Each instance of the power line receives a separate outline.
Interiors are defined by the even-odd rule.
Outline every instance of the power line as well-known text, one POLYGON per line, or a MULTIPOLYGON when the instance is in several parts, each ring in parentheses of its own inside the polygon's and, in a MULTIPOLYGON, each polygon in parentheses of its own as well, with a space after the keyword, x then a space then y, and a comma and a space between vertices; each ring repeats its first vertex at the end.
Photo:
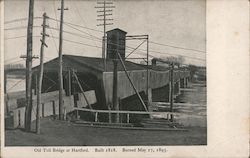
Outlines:
MULTIPOLYGON (((206 52, 198 50, 186 48, 175 46, 163 44, 157 43, 158 42, 148 41, 151 43, 159 45, 162 45, 175 48, 180 49, 189 50, 199 52, 206 53, 206 52)), ((87 33, 83 31, 69 25, 68 26, 70 27, 85 34, 87 34, 91 36, 91 37, 95 37, 97 39, 101 40, 101 39, 97 37, 87 33)), ((177 55, 179 55, 181 54, 177 54, 169 53, 164 53, 150 50, 150 52, 152 52, 162 54, 177 55)), ((186 58, 191 58, 199 60, 204 60, 204 59, 192 57, 184 55, 182 55, 180 56, 188 57, 186 58)), ((128 46, 125 47, 132 49, 136 49, 135 48, 128 46)), ((137 50, 141 50, 143 49, 139 49, 137 50)), ((83 27, 81 28, 86 28, 84 27, 83 27)), ((142 51, 147 51, 145 50, 144 50, 142 51)))
MULTIPOLYGON (((104 32, 99 30, 98 30, 87 27, 75 24, 68 22, 64 22, 64 24, 70 25, 82 28, 86 29, 97 32, 102 33, 104 32)), ((49 19, 59 22, 59 20, 55 19, 50 17, 49 19)))
MULTIPOLYGON (((149 51, 154 53, 166 55, 166 54, 171 55, 179 55, 187 58, 199 60, 206 61, 205 59, 204 59, 193 57, 188 56, 184 55, 170 53, 166 53, 160 52, 153 50, 151 50, 149 51)), ((70 40, 66 39, 64 40, 72 43, 79 44, 92 47, 99 48, 103 48, 101 47, 95 46, 87 44, 80 42, 70 40)), ((80 37, 78 34, 73 34, 75 33, 67 32, 69 33, 80 37)), ((125 46, 131 49, 136 49, 134 48, 129 46, 125 46)), ((144 51, 144 52, 147 50, 141 49, 137 49, 142 51, 139 52, 144 51)), ((57 37, 53 36, 55 37, 53 38, 59 38, 57 37)), ((81 38, 85 38, 87 37, 83 37, 81 38)), ((53 27, 52 29, 54 29, 53 27)))
MULTIPOLYGON (((103 48, 99 46, 96 46, 84 43, 76 41, 74 41, 67 39, 64 38, 64 42, 65 41, 72 43, 78 44, 91 47, 101 49, 103 48)), ((50 36, 50 37, 58 39, 58 37, 52 36, 50 36)), ((115 50, 113 49, 107 49, 110 50, 115 50)))
MULTIPOLYGON (((4 40, 17 39, 27 37, 26 35, 24 36, 19 36, 6 38, 4 40)), ((34 37, 41 37, 39 36, 31 36, 34 37)))
MULTIPOLYGON (((154 53, 166 55, 166 54, 171 55, 177 55, 182 56, 187 58, 199 60, 206 61, 205 59, 193 57, 179 54, 170 53, 164 52, 165 53, 153 50, 149 50, 150 53, 154 53)), ((143 49, 137 49, 145 52, 147 50, 143 49)))
MULTIPOLYGON (((79 10, 76 4, 74 3, 76 2, 73 3, 79 16, 85 26, 86 24, 82 16, 81 15, 79 10)), ((97 46, 96 42, 95 42, 93 37, 91 33, 88 31, 89 34, 91 34, 91 38, 92 38, 94 44, 97 46)))
POLYGON ((70 25, 66 24, 64 24, 71 28, 83 33, 88 35, 97 39, 101 39, 99 37, 92 35, 91 34, 76 28, 70 25))
MULTIPOLYGON (((59 20, 56 19, 58 19, 57 16, 55 4, 55 0, 53 3, 53 7, 55 16, 56 20, 55 18, 56 22, 57 28, 59 28, 58 24, 59 20)), ((50 19, 49 17, 48 19, 50 19)))
MULTIPOLYGON (((74 41, 67 39, 64 38, 63 40, 69 42, 77 44, 79 44, 92 47, 101 48, 103 47, 100 47, 92 45, 87 44, 80 42, 74 41)), ((50 36, 54 38, 59 39, 58 37, 52 36, 50 36)))
MULTIPOLYGON (((177 55, 179 54, 165 53, 155 51, 149 50, 149 52, 153 52, 154 53, 166 55, 167 54, 172 56, 173 55, 177 55)), ((207 61, 205 59, 197 58, 188 56, 180 55, 181 56, 192 59, 196 60, 205 61, 207 61)), ((140 54, 145 56, 147 54, 141 53, 133 53, 136 54, 140 54)), ((149 56, 154 58, 155 56, 149 54, 149 56)), ((144 51, 144 50, 143 49, 143 51, 144 51)))
MULTIPOLYGON (((156 45, 159 45, 173 48, 178 49, 193 51, 195 52, 206 53, 206 51, 197 50, 197 49, 186 48, 178 46, 176 46, 168 44, 164 44, 156 42, 150 41, 148 42, 156 45)), ((100 30, 93 29, 79 25, 67 22, 65 22, 66 25, 70 27, 85 34, 87 34, 91 36, 92 37, 98 38, 99 39, 98 37, 94 36, 89 33, 87 33, 72 26, 74 26, 79 27, 90 30, 98 32, 103 33, 103 31, 98 31, 100 30)), ((57 21, 58 21, 58 20, 51 18, 50 19, 57 21)), ((133 49, 135 48, 132 47, 127 47, 133 49)))
MULTIPOLYGON (((57 54, 59 50, 58 50, 55 39, 54 40, 53 35, 54 37, 51 27, 48 27, 52 36, 51 37, 53 38, 49 38, 53 40, 54 45, 57 52, 57 54)), ((49 26, 49 21, 48 24, 49 26)))
MULTIPOLYGON (((18 18, 20 19, 8 20, 10 21, 5 21, 4 24, 15 23, 16 22, 25 21, 29 19, 27 18, 18 18)), ((42 19, 42 17, 34 17, 34 19, 42 19)))
POLYGON ((151 52, 161 54, 166 54, 173 55, 177 55, 182 56, 187 58, 199 60, 203 61, 207 61, 205 59, 193 57, 188 56, 184 55, 176 54, 164 52, 166 53, 164 53, 152 50, 149 51, 151 52))
MULTIPOLYGON (((27 29, 27 26, 21 26, 17 27, 7 28, 4 29, 5 31, 12 30, 27 29)), ((33 28, 40 28, 42 26, 33 26, 33 28)))
MULTIPOLYGON (((97 41, 101 41, 101 39, 97 40, 99 39, 94 39, 90 37, 92 36, 86 36, 79 34, 68 31, 63 30, 64 33, 66 33, 79 37, 83 38, 97 41)), ((55 30, 59 31, 59 29, 52 27, 49 28, 55 30)))
MULTIPOLYGON (((149 43, 157 45, 169 47, 179 49, 193 51, 202 53, 206 53, 206 51, 199 50, 195 49, 188 48, 177 46, 172 45, 168 44, 164 44, 156 42, 150 41, 149 42, 149 43)), ((83 33, 90 35, 90 37, 92 37, 99 38, 95 36, 94 36, 89 33, 85 32, 74 27, 71 26, 74 26, 90 30, 95 31, 101 33, 103 33, 103 31, 98 30, 94 29, 79 25, 68 22, 63 22, 68 26, 83 33)), ((26 18, 19 18, 21 19, 9 20, 11 21, 6 21, 5 24, 7 24, 15 22, 24 21, 28 19, 26 18)), ((12 30, 25 29, 28 27, 26 26, 22 26, 20 27, 16 27, 3 29, 7 31, 8 30, 12 30)), ((57 22, 59 22, 59 20, 52 18, 48 18, 57 22)), ((34 17, 34 19, 42 19, 42 17, 34 17)), ((81 19, 82 19, 81 14, 80 16, 79 11, 78 9, 78 13, 81 19)), ((34 26, 34 28, 37 27, 42 27, 40 26, 34 26)), ((56 17, 56 12, 55 15, 56 17)), ((77 10, 77 7, 76 8, 77 10)))
POLYGON ((163 44, 151 41, 148 42, 150 43, 163 46, 170 47, 178 49, 188 50, 202 53, 206 53, 206 51, 204 51, 193 49, 187 48, 176 46, 171 45, 167 44, 163 44))
MULTIPOLYGON (((72 32, 67 31, 63 31, 63 32, 71 34, 82 38, 94 40, 95 39, 90 38, 93 37, 95 37, 97 42, 97 39, 100 43, 101 39, 97 37, 85 32, 74 27, 70 26, 72 28, 83 33, 90 35, 90 37, 77 34, 72 32)), ((187 58, 199 60, 205 61, 205 59, 197 58, 184 55, 170 53, 166 53, 165 51, 165 53, 152 50, 150 50, 150 52, 166 55, 166 54, 173 55, 179 55, 187 58)), ((87 44, 80 42, 73 41, 69 40, 66 41, 71 42, 73 43, 85 45, 87 46, 99 48, 98 46, 95 46, 87 44)), ((27 27, 23 26, 22 27, 18 27, 6 29, 6 30, 15 29, 22 29, 27 27)), ((21 38, 26 36, 21 36, 19 37, 13 37, 13 39, 16 38, 21 38)), ((135 48, 128 46, 125 47, 132 49, 136 49, 135 48)), ((137 49, 145 52, 147 50, 141 49, 137 49)), ((57 28, 52 28, 51 26, 51 29, 58 30, 57 28)), ((36 27, 42 27, 40 26, 33 26, 36 27)))
MULTIPOLYGON (((86 39, 94 40, 94 39, 90 38, 92 37, 94 36, 93 35, 91 36, 84 36, 80 34, 75 33, 67 31, 62 31, 64 32, 72 35, 86 39)), ((101 42, 102 40, 99 38, 95 36, 94 37, 96 38, 95 41, 101 42)), ((52 27, 51 27, 49 28, 51 29, 59 31, 57 30, 60 30, 52 27)), ((127 46, 126 47, 133 50, 135 49, 135 48, 127 46)), ((110 44, 121 46, 121 45, 113 43, 110 44)), ((85 33, 84 31, 83 33, 85 33)))

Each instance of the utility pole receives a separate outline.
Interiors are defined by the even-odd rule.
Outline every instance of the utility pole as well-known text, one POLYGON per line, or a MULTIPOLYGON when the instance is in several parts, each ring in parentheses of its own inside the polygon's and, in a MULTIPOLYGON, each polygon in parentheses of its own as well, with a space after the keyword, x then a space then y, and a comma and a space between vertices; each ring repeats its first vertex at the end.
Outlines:
POLYGON ((34 5, 34 0, 29 0, 29 14, 28 18, 27 37, 27 43, 26 68, 26 100, 25 119, 25 129, 26 131, 30 131, 31 129, 31 122, 32 104, 32 86, 31 88, 32 80, 32 51, 33 41, 32 37, 33 31, 33 27, 34 5))
POLYGON ((39 74, 39 78, 37 90, 37 103, 36 120, 36 133, 39 134, 40 134, 40 112, 41 96, 42 83, 43 77, 43 66, 44 50, 44 46, 48 47, 45 42, 45 37, 50 35, 47 35, 46 32, 46 27, 49 27, 46 25, 46 21, 48 17, 47 18, 46 13, 44 13, 43 16, 43 22, 42 27, 43 25, 43 30, 41 34, 42 35, 42 39, 39 41, 41 41, 40 56, 40 61, 39 74))
POLYGON ((96 16, 100 18, 97 19, 97 21, 103 21, 103 23, 96 25, 99 26, 103 26, 103 33, 104 31, 103 39, 102 52, 102 56, 104 64, 104 71, 106 71, 106 43, 107 39, 106 34, 106 27, 107 25, 111 25, 114 23, 107 23, 107 21, 111 21, 114 19, 108 18, 107 17, 112 15, 112 13, 110 12, 114 11, 111 9, 116 7, 114 6, 110 6, 114 3, 112 1, 106 0, 102 0, 104 1, 98 1, 97 4, 99 5, 94 8, 100 9, 102 10, 98 10, 97 13, 101 13, 100 14, 96 16))
MULTIPOLYGON (((173 112, 173 102, 174 88, 174 64, 173 61, 170 65, 170 112, 173 112)), ((171 118, 170 119, 172 123, 173 121, 173 116, 171 113, 171 118)))
POLYGON ((67 9, 68 8, 64 9, 64 0, 61 0, 61 8, 57 10, 61 10, 60 23, 59 41, 59 68, 58 72, 59 84, 59 119, 62 120, 63 120, 64 116, 63 118, 63 100, 62 96, 63 90, 63 74, 62 70, 63 68, 62 53, 63 37, 63 22, 64 10, 69 10, 67 9))

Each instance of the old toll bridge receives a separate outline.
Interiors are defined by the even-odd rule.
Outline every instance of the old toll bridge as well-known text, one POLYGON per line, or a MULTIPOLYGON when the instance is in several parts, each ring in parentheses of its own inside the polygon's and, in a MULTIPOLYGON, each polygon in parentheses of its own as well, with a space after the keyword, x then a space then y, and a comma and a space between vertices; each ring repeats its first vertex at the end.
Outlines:
MULTIPOLYGON (((137 123, 142 118, 147 118, 155 113, 151 108, 151 102, 169 102, 173 105, 173 98, 180 93, 180 88, 186 87, 190 77, 190 72, 188 68, 176 66, 170 62, 168 67, 160 66, 157 64, 164 61, 153 59, 151 63, 143 64, 134 63, 128 60, 125 56, 126 32, 119 29, 115 29, 107 32, 107 59, 69 55, 62 55, 63 62, 62 66, 63 74, 63 104, 64 118, 67 119, 67 116, 73 116, 77 119, 85 120, 89 122, 115 123, 119 124, 128 123, 137 123)), ((58 86, 59 88, 58 78, 59 60, 56 58, 44 64, 44 76, 42 84, 42 95, 40 117, 52 116, 58 115, 59 110, 58 86)), ((13 112, 13 127, 24 127, 25 103, 24 95, 19 94, 6 94, 7 101, 6 104, 7 113, 13 112)), ((37 93, 36 89, 39 66, 32 69, 33 109, 35 112, 37 107, 35 96, 37 93)), ((169 118, 172 114, 171 108, 167 114, 169 118)), ((36 120, 35 113, 32 113, 32 120, 36 120)))

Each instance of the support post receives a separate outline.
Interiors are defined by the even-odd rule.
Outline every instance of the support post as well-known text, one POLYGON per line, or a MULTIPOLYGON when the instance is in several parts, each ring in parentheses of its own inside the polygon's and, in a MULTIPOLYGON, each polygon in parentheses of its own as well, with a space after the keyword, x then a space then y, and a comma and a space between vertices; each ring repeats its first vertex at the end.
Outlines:
POLYGON ((7 92, 7 75, 5 71, 4 73, 4 94, 8 93, 7 92))
POLYGON ((144 102, 136 88, 133 83, 129 76, 129 75, 125 66, 119 53, 117 53, 118 55, 118 57, 121 63, 126 75, 129 80, 129 81, 133 88, 139 99, 143 106, 145 110, 145 111, 149 111, 148 110, 144 102))
MULTIPOLYGON (((173 112, 173 104, 174 90, 174 65, 175 64, 171 63, 170 78, 170 88, 171 86, 170 91, 170 112, 173 112)), ((173 122, 173 116, 171 113, 170 120, 171 121, 173 122)))
POLYGON ((26 100, 25 119, 25 130, 28 131, 26 132, 31 131, 31 123, 32 105, 32 86, 31 88, 32 82, 32 48, 33 42, 32 38, 33 30, 33 24, 34 6, 34 0, 29 0, 29 15, 28 19, 27 38, 27 47, 26 66, 26 100))
POLYGON ((181 83, 181 79, 179 79, 177 83, 178 83, 178 96, 180 93, 181 83))
POLYGON ((96 112, 95 115, 95 122, 99 121, 98 120, 98 112, 96 112))
POLYGON ((146 89, 147 87, 147 93, 146 91, 147 95, 147 104, 148 108, 150 104, 150 99, 151 101, 149 94, 149 35, 147 35, 147 81, 146 79, 147 84, 146 89))
POLYGON ((59 84, 59 119, 62 120, 63 120, 64 116, 63 118, 63 100, 62 96, 63 90, 63 75, 62 68, 63 70, 62 53, 63 37, 63 23, 64 7, 64 0, 61 0, 61 9, 60 24, 59 41, 59 68, 58 72, 59 84))
POLYGON ((7 93, 6 96, 5 104, 6 112, 5 110, 6 114, 9 114, 9 104, 8 106, 9 98, 7 93))
POLYGON ((188 78, 185 78, 186 82, 186 89, 188 86, 188 78))
POLYGON ((109 123, 112 123, 112 119, 111 108, 109 104, 108 106, 109 114, 108 112, 109 123))
POLYGON ((131 122, 130 121, 130 117, 128 112, 127 114, 127 123, 131 122))
MULTIPOLYGON (((112 100, 114 109, 118 111, 119 111, 118 96, 118 79, 117 81, 118 73, 117 66, 118 62, 117 59, 114 59, 113 62, 114 69, 113 70, 113 96, 112 100)), ((115 122, 118 123, 119 123, 119 113, 117 113, 115 118, 115 122)))
POLYGON ((55 116, 56 115, 56 111, 55 102, 53 99, 52 103, 53 111, 53 115, 55 116))
POLYGON ((88 106, 92 109, 93 109, 91 105, 89 103, 83 89, 81 85, 75 72, 73 70, 73 74, 78 84, 81 91, 88 106))
POLYGON ((46 104, 42 103, 41 106, 42 104, 42 117, 45 117, 45 112, 44 114, 45 110, 44 107, 45 109, 44 105, 46 104))
POLYGON ((72 87, 71 84, 71 70, 69 70, 68 73, 68 95, 71 96, 72 95, 71 88, 72 87))
POLYGON ((171 75, 170 77, 171 73, 171 69, 170 72, 169 78, 170 80, 168 86, 169 84, 168 89, 168 102, 170 102, 171 98, 171 75))
POLYGON ((45 37, 49 35, 46 35, 46 21, 47 17, 45 12, 43 15, 43 29, 41 42, 40 55, 40 61, 39 74, 39 78, 38 85, 35 86, 39 86, 35 89, 37 89, 37 103, 36 120, 36 133, 39 134, 40 134, 40 112, 41 96, 42 83, 43 77, 43 68, 44 52, 44 46, 48 47, 47 46, 45 42, 45 37))

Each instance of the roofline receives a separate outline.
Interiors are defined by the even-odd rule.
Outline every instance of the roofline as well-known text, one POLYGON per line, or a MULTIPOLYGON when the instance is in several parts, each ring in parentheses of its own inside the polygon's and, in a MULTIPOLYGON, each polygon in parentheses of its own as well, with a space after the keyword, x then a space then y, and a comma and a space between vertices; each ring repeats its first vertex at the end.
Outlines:
POLYGON ((113 29, 108 31, 106 31, 106 33, 116 30, 118 30, 125 33, 126 35, 127 33, 127 32, 118 28, 113 29))

